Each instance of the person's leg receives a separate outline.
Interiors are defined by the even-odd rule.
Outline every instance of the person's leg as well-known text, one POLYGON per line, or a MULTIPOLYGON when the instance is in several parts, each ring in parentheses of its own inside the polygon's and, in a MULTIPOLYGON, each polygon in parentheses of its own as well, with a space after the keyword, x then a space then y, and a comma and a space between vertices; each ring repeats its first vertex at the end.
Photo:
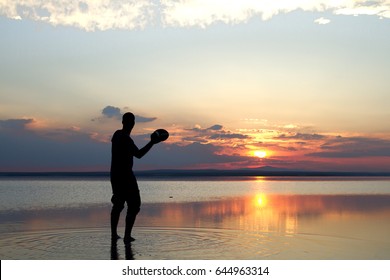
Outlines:
POLYGON ((126 226, 125 230, 124 243, 128 244, 129 243, 135 240, 131 235, 133 226, 135 222, 136 216, 138 214, 133 213, 129 213, 129 210, 126 216, 126 226))
POLYGON ((113 204, 113 206, 111 212, 111 236, 112 240, 116 240, 121 237, 117 234, 117 228, 120 216, 121 211, 124 209, 124 205, 125 201, 121 199, 114 195, 113 195, 111 200, 113 204))
POLYGON ((136 218, 136 217, 140 210, 141 201, 139 191, 133 192, 131 198, 127 200, 127 206, 128 206, 126 218, 126 225, 125 230, 124 243, 127 244, 135 240, 132 236, 132 231, 136 218))

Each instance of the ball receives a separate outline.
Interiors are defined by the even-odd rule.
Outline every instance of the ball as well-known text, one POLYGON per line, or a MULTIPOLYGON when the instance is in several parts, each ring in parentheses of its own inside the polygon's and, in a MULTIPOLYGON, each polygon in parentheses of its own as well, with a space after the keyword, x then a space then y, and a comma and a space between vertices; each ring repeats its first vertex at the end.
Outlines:
POLYGON ((164 141, 168 139, 169 135, 168 131, 164 129, 158 129, 152 133, 152 137, 156 137, 159 141, 160 142, 164 141))

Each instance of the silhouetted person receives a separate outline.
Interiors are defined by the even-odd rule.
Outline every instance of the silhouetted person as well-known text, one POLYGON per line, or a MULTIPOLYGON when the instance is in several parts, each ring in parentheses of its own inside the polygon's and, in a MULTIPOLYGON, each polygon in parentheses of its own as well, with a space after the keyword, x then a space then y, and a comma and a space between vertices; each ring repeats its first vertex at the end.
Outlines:
POLYGON ((145 145, 142 149, 138 149, 131 138, 130 134, 135 124, 135 116, 129 112, 123 115, 122 120, 123 128, 115 132, 112 138, 112 153, 110 179, 111 181, 113 195, 111 201, 113 204, 111 214, 111 237, 113 242, 120 238, 117 232, 117 227, 121 212, 124 208, 125 201, 127 205, 126 224, 125 228, 124 243, 127 244, 135 240, 131 235, 132 229, 137 215, 140 210, 141 202, 137 181, 132 169, 133 167, 133 157, 142 158, 151 148, 155 144, 159 142, 152 134, 151 141, 145 145))

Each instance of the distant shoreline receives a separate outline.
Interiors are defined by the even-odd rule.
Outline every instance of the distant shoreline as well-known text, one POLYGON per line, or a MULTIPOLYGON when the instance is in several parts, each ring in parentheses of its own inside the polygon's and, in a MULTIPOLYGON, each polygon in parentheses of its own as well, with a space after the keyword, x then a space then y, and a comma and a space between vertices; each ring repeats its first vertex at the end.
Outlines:
MULTIPOLYGON (((169 169, 165 170, 152 170, 134 171, 137 177, 144 178, 159 178, 184 177, 182 178, 191 177, 390 177, 390 172, 343 172, 315 171, 263 170, 248 169, 242 170, 215 170, 211 169, 191 170, 184 170, 169 169)), ((15 177, 45 177, 49 178, 62 177, 88 178, 89 177, 109 178, 109 172, 0 172, 0 178, 15 177)))

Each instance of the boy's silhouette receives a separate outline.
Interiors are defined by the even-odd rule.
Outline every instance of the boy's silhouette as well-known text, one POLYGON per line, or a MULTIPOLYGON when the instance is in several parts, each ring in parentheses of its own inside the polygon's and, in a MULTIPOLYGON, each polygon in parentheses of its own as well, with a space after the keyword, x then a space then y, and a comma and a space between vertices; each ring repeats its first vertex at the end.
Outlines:
POLYGON ((135 240, 131 235, 132 229, 137 215, 140 210, 141 201, 137 181, 132 169, 133 165, 133 157, 142 158, 151 148, 155 144, 160 141, 152 134, 150 142, 145 145, 142 149, 138 149, 131 138, 130 134, 135 124, 135 116, 129 112, 123 115, 122 120, 123 128, 115 132, 112 138, 112 153, 110 179, 111 181, 113 195, 111 201, 113 204, 111 214, 111 233, 112 241, 115 241, 120 238, 117 233, 117 227, 121 212, 124 208, 125 201, 127 205, 126 224, 125 228, 124 243, 127 244, 135 240))

